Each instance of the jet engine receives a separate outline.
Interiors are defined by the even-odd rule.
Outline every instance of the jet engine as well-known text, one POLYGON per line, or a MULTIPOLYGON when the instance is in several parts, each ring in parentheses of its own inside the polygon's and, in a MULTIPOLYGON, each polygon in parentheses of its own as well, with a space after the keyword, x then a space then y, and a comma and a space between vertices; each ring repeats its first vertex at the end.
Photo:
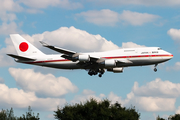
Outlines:
POLYGON ((90 56, 88 55, 79 55, 78 58, 80 62, 89 62, 90 60, 90 56))
POLYGON ((104 63, 105 67, 115 67, 116 65, 116 61, 112 59, 108 59, 110 60, 105 60, 104 63))
POLYGON ((114 68, 108 69, 106 70, 112 72, 117 73, 122 73, 123 71, 123 67, 118 67, 114 68))

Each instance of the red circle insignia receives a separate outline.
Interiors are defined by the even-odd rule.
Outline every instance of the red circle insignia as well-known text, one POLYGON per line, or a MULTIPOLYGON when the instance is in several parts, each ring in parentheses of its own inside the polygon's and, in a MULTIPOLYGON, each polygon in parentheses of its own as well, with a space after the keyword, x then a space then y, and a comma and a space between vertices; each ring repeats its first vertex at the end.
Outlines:
POLYGON ((19 49, 23 52, 27 51, 29 46, 28 45, 26 42, 22 42, 19 46, 19 49))

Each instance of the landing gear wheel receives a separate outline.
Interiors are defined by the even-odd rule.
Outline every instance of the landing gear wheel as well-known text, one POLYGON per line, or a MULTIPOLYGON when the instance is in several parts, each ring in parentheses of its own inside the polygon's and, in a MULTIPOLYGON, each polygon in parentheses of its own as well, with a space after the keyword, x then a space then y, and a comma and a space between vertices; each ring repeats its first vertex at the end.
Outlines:
POLYGON ((154 68, 154 72, 157 72, 157 68, 156 68, 158 64, 155 64, 154 68))
POLYGON ((102 77, 103 73, 104 75, 105 70, 103 69, 90 69, 88 72, 88 73, 90 76, 97 75, 99 72, 99 75, 97 76, 102 77))
POLYGON ((154 72, 157 72, 157 68, 154 68, 154 72))

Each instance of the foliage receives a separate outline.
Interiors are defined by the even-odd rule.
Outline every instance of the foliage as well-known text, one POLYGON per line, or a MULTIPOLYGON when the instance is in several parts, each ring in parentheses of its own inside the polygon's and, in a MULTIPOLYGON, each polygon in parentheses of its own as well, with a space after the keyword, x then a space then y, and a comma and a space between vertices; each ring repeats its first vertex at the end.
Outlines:
POLYGON ((176 114, 174 115, 170 115, 168 118, 168 120, 180 120, 180 114, 176 114))
POLYGON ((62 120, 138 120, 140 117, 140 113, 138 113, 135 109, 135 107, 128 108, 123 107, 117 102, 114 104, 110 104, 110 101, 106 99, 100 102, 98 102, 94 99, 93 98, 88 101, 88 99, 83 105, 82 103, 73 105, 65 105, 65 107, 61 109, 58 106, 57 111, 53 111, 56 113, 54 115, 55 119, 62 120))
MULTIPOLYGON (((170 115, 168 118, 168 120, 180 120, 180 114, 176 114, 174 115, 170 115)), ((164 118, 160 118, 159 116, 155 119, 158 120, 166 120, 164 118)))
POLYGON ((33 112, 32 114, 32 110, 30 106, 28 108, 28 113, 27 111, 25 116, 23 113, 22 117, 21 117, 16 120, 39 120, 40 118, 39 119, 39 114, 38 112, 36 116, 35 117, 33 112))
POLYGON ((0 120, 5 120, 6 118, 6 111, 4 110, 3 109, 0 113, 0 120))
POLYGON ((0 120, 17 120, 17 119, 14 115, 13 108, 9 109, 11 110, 3 110, 2 108, 2 111, 0 113, 0 120))
POLYGON ((166 120, 164 118, 160 118, 159 116, 155 119, 158 120, 166 120))
POLYGON ((28 113, 27 111, 25 116, 23 113, 22 117, 15 117, 14 115, 13 108, 9 109, 11 110, 6 109, 8 110, 3 110, 2 108, 2 111, 0 113, 0 120, 39 120, 40 118, 39 119, 39 114, 38 112, 36 116, 35 117, 33 112, 32 114, 32 110, 30 106, 28 108, 28 113))

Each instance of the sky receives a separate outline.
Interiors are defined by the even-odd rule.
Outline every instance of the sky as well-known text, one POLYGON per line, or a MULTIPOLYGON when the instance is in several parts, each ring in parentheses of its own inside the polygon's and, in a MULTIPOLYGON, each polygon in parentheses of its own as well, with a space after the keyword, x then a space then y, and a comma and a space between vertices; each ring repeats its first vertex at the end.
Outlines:
POLYGON ((158 115, 165 118, 180 112, 180 84, 179 80, 180 64, 180 0, 101 0, 0 0, 0 97, 0 109, 7 109, 14 108, 15 115, 20 116, 27 111, 29 105, 35 113, 40 113, 41 120, 54 120, 53 111, 57 110, 58 106, 62 108, 66 103, 73 104, 81 102, 93 97, 99 101, 108 98, 113 104, 117 101, 123 106, 128 108, 134 105, 140 114, 141 120, 154 120, 158 115), (145 46, 148 47, 160 47, 164 50, 173 54, 175 56, 170 61, 157 65, 158 72, 153 71, 154 66, 132 67, 124 68, 123 73, 116 73, 106 72, 101 79, 97 76, 89 76, 85 70, 65 70, 48 68, 17 63, 5 54, 17 54, 15 50, 9 35, 9 34, 19 34, 43 52, 47 54, 57 54, 57 53, 42 46, 38 41, 44 41, 50 44, 77 52, 87 52, 104 51, 122 48, 139 47, 145 46))

